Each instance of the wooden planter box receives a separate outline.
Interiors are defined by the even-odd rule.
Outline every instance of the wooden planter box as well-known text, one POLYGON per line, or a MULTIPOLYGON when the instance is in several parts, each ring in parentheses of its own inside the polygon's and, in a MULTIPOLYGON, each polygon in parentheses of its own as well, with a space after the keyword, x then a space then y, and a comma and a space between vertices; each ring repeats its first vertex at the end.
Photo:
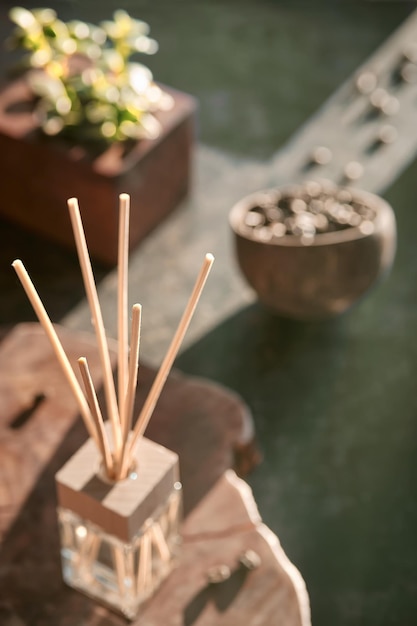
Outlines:
POLYGON ((114 144, 97 154, 91 154, 82 146, 70 146, 59 139, 42 137, 37 130, 36 121, 31 111, 31 92, 23 79, 7 85, 0 93, 0 160, 2 187, 0 214, 22 226, 73 249, 74 243, 67 207, 67 198, 78 197, 90 254, 94 259, 113 266, 117 261, 118 195, 124 192, 131 195, 130 249, 137 245, 178 203, 186 194, 189 186, 191 157, 196 106, 195 100, 189 95, 165 88, 173 97, 175 103, 173 109, 158 116, 163 128, 161 135, 157 140, 143 140, 128 148, 122 144, 114 144))

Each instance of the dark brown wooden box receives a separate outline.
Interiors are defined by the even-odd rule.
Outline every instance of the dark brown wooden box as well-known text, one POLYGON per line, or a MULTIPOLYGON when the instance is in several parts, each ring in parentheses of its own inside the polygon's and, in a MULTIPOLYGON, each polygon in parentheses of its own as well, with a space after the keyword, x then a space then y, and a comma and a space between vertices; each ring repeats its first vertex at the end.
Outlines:
POLYGON ((118 199, 120 193, 131 194, 130 249, 135 246, 162 220, 169 214, 186 194, 189 186, 196 105, 195 99, 186 94, 164 87, 174 98, 174 109, 157 115, 164 129, 157 140, 143 140, 128 148, 122 144, 114 144, 94 156, 81 146, 69 146, 61 140, 41 137, 30 105, 31 95, 25 80, 21 79, 5 86, 0 92, 0 215, 66 246, 73 247, 73 236, 67 209, 67 198, 78 197, 91 257, 109 265, 115 264, 117 260, 118 199))

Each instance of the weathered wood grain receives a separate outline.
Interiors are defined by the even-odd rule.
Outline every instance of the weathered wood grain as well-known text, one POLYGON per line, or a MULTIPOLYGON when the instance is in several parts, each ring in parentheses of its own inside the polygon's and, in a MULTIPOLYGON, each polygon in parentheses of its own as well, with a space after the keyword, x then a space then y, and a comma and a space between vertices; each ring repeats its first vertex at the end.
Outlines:
MULTIPOLYGON (((248 470, 259 460, 249 411, 238 396, 212 383, 174 373, 168 380, 147 433, 149 437, 179 453, 187 517, 183 528, 184 542, 178 566, 143 610, 134 624, 151 626, 244 624, 302 626, 310 625, 308 596, 300 574, 288 560, 274 535, 262 524, 248 486, 230 469, 236 465, 236 449, 241 472, 248 470), (225 563, 231 570, 231 577, 217 585, 208 584, 207 568, 225 563), (248 571, 238 564, 240 555, 249 548, 255 550, 262 561, 256 570, 248 571)), ((121 625, 126 621, 64 585, 61 578, 54 481, 55 473, 86 437, 73 400, 42 330, 35 324, 25 324, 15 328, 0 345, 0 393, 3 408, 0 425, 0 502, 2 541, 0 548, 0 619, 3 626, 26 624, 32 626, 121 625), (21 409, 29 405, 41 390, 46 395, 24 424, 21 409)), ((94 375, 98 377, 98 361, 91 336, 71 333, 57 328, 63 344, 74 360, 82 353, 87 354, 94 375)), ((140 390, 136 401, 139 407, 156 373, 143 365, 140 371, 140 390)))
POLYGON ((184 626, 251 626, 286 626, 310 624, 309 600, 302 577, 285 555, 276 536, 262 523, 249 487, 232 470, 228 470, 187 518, 183 530, 184 542, 178 569, 163 584, 153 600, 144 610, 138 624, 149 626, 159 626, 166 623, 184 626), (225 564, 230 570, 230 577, 217 584, 210 583, 207 576, 208 569, 225 564), (240 558, 247 550, 253 550, 260 558, 260 565, 251 571, 240 565, 240 558), (171 615, 171 621, 165 622, 167 614, 171 615))

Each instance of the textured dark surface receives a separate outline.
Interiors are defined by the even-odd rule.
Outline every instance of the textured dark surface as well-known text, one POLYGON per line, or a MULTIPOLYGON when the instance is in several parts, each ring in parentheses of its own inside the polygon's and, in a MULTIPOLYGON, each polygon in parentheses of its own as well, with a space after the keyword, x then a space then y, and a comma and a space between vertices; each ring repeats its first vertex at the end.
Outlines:
MULTIPOLYGON (((236 270, 227 222, 228 209, 241 196, 274 181, 272 154, 409 13, 415 3, 377 2, 190 2, 135 1, 119 3, 151 22, 153 35, 160 41, 160 53, 151 61, 159 80, 199 96, 201 144, 197 152, 194 190, 191 199, 146 242, 132 260, 131 298, 144 304, 144 355, 158 363, 171 336, 204 252, 213 248, 217 259, 186 347, 176 364, 184 370, 220 381, 241 393, 252 409, 265 460, 250 479, 263 518, 279 536, 285 550, 304 575, 311 599, 313 623, 325 626, 393 626, 416 623, 417 608, 416 507, 415 501, 417 400, 415 391, 417 304, 416 210, 415 201, 417 168, 414 163, 384 195, 395 209, 398 226, 398 252, 391 276, 346 316, 324 324, 296 323, 270 316, 257 304, 236 270)), ((8 264, 16 256, 22 256, 42 287, 42 296, 57 320, 67 315, 68 326, 88 328, 90 318, 83 307, 74 308, 83 295, 75 257, 38 243, 2 224, 0 254, 1 322, 34 319, 8 264)), ((111 2, 64 1, 52 3, 69 16, 108 16, 114 6, 111 2)), ((113 330, 114 278, 110 274, 100 286, 110 326, 113 330)), ((106 275, 97 267, 99 280, 106 275)))

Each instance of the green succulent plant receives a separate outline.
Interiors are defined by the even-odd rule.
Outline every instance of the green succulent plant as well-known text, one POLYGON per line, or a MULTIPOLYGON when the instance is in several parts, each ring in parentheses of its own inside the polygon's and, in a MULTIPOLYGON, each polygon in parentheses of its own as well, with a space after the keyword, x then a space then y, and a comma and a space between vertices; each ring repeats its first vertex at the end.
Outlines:
POLYGON ((94 25, 80 21, 62 22, 53 9, 46 8, 30 10, 16 6, 8 14, 16 26, 8 42, 9 48, 25 50, 22 62, 30 86, 37 99, 36 111, 42 130, 48 135, 64 134, 79 140, 102 140, 111 141, 138 140, 144 138, 156 138, 160 132, 160 124, 155 115, 156 111, 172 108, 172 97, 155 84, 151 71, 144 64, 131 60, 134 55, 155 53, 158 48, 157 42, 149 36, 149 25, 121 10, 115 12, 111 20, 94 25))

